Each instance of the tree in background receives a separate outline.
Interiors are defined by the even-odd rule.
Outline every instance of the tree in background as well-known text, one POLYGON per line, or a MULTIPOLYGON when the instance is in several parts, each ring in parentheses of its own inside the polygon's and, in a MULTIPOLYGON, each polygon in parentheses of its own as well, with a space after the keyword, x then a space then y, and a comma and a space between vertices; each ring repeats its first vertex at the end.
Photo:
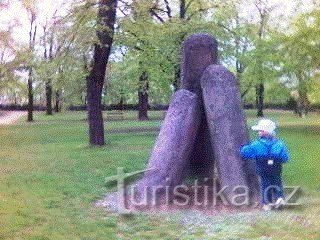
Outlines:
MULTIPOLYGON (((15 17, 6 23, 5 24, 5 29, 0 29, 0 89, 1 95, 0 100, 1 104, 21 104, 21 102, 25 102, 27 97, 27 86, 22 80, 20 75, 15 73, 18 71, 23 71, 27 70, 26 64, 29 60, 30 56, 29 52, 28 52, 16 42, 12 35, 14 29, 19 26, 19 19, 15 17)), ((2 1, 0 4, 0 14, 4 14, 10 7, 11 1, 2 1)))
POLYGON ((94 44, 94 51, 92 67, 90 73, 87 77, 87 108, 88 112, 89 134, 89 141, 91 145, 98 145, 100 146, 105 144, 104 135, 104 127, 101 104, 101 99, 104 82, 105 78, 106 68, 111 50, 113 40, 113 36, 115 20, 116 16, 117 0, 101 0, 99 1, 97 32, 98 42, 94 44))
POLYGON ((120 49, 124 49, 126 55, 134 56, 135 60, 138 64, 137 72, 141 73, 137 77, 138 106, 139 110, 138 115, 138 120, 147 120, 148 116, 147 112, 150 99, 150 93, 158 91, 165 92, 165 95, 171 95, 173 91, 177 90, 179 86, 180 76, 180 50, 181 44, 186 36, 197 31, 204 31, 209 24, 203 24, 199 19, 205 18, 205 12, 213 8, 212 1, 150 1, 121 1, 119 8, 123 15, 119 20, 119 31, 116 32, 116 44, 120 49))
MULTIPOLYGON (((273 19, 278 13, 266 1, 258 0, 247 1, 239 0, 224 1, 220 0, 188 0, 158 1, 148 0, 138 1, 120 0, 118 9, 121 13, 117 19, 115 37, 111 54, 106 83, 101 90, 104 103, 122 105, 126 103, 140 105, 139 117, 144 120, 148 118, 147 106, 167 103, 174 91, 179 88, 180 70, 180 46, 185 37, 196 32, 204 32, 214 35, 219 42, 220 62, 225 65, 237 75, 244 103, 256 104, 259 113, 263 110, 263 106, 272 102, 284 103, 288 100, 290 91, 296 91, 300 94, 299 103, 317 102, 317 70, 319 59, 317 55, 317 42, 319 29, 313 23, 318 21, 318 5, 310 6, 310 11, 304 14, 294 13, 290 18, 273 19), (283 29, 275 23, 280 22, 289 28, 283 29), (248 15, 244 14, 244 8, 253 10, 248 15), (275 95, 282 89, 286 94, 275 95), (293 18, 293 24, 289 24, 293 18)), ((74 105, 84 105, 88 103, 87 85, 85 79, 93 69, 92 60, 94 56, 95 44, 100 44, 95 35, 97 30, 105 30, 96 21, 98 1, 81 0, 76 2, 70 2, 70 7, 65 14, 57 18, 57 24, 47 24, 44 36, 34 43, 34 50, 24 46, 15 46, 17 57, 12 61, 6 57, 0 66, 2 90, 6 95, 10 94, 11 103, 19 102, 26 93, 19 83, 24 81, 22 71, 32 69, 32 92, 35 103, 55 101, 56 110, 61 109, 62 102, 66 107, 74 105), (46 85, 51 87, 51 94, 46 96, 44 89, 46 85)), ((32 6, 35 1, 24 1, 27 6, 32 6)), ((41 24, 38 17, 37 24, 41 24)))
POLYGON ((31 122, 33 119, 34 99, 33 78, 33 59, 35 47, 37 30, 37 25, 36 20, 37 16, 36 7, 36 1, 29 0, 25 0, 21 3, 23 3, 23 7, 24 7, 28 14, 30 27, 29 28, 29 49, 30 59, 28 67, 28 114, 27 121, 31 122))
POLYGON ((60 105, 61 90, 59 88, 54 90, 55 80, 55 76, 57 76, 61 73, 62 69, 61 63, 63 62, 61 58, 59 59, 60 65, 58 61, 54 62, 55 57, 56 58, 63 53, 60 52, 63 50, 67 53, 67 49, 64 48, 66 39, 62 40, 59 36, 59 31, 65 30, 63 24, 62 17, 57 17, 58 9, 60 8, 57 8, 49 19, 47 18, 43 26, 43 35, 41 39, 43 47, 43 61, 41 61, 41 65, 38 69, 38 73, 41 72, 40 76, 45 83, 46 107, 46 115, 53 115, 53 95, 55 90, 55 111, 59 113, 60 105))
POLYGON ((320 10, 319 6, 314 6, 311 11, 302 14, 294 20, 290 27, 291 31, 288 33, 281 35, 280 40, 281 48, 278 50, 282 53, 283 59, 283 69, 285 76, 293 87, 296 92, 294 95, 297 102, 297 107, 296 111, 300 117, 304 117, 308 112, 310 101, 310 94, 313 92, 318 90, 319 82, 320 59, 318 53, 318 49, 320 45, 319 38, 320 40, 320 10))
POLYGON ((15 81, 14 78, 13 70, 15 54, 16 51, 14 46, 14 42, 11 35, 12 31, 12 26, 9 26, 7 30, 5 31, 0 31, 0 90, 4 90, 6 88, 15 81))
MULTIPOLYGON (((53 33, 52 31, 49 35, 47 28, 48 28, 47 23, 43 26, 43 39, 44 57, 44 61, 51 62, 53 58, 53 33)), ((47 78, 47 79, 45 83, 46 103, 46 111, 47 115, 51 115, 53 114, 52 101, 52 80, 50 76, 45 78, 47 78)), ((50 73, 47 72, 48 75, 50 75, 50 73)))

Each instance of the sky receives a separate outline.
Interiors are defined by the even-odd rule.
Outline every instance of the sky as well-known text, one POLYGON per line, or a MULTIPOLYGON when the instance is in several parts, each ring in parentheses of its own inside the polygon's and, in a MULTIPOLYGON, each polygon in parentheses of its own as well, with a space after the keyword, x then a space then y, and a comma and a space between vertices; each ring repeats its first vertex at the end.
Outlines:
MULTIPOLYGON (((21 1, 17 0, 10 0, 10 5, 9 9, 2 11, 0 17, 0 28, 5 30, 8 26, 8 23, 17 22, 18 26, 14 28, 13 36, 16 41, 20 43, 27 43, 29 38, 29 18, 26 10, 22 8, 21 1)), ((54 14, 57 9, 59 9, 56 14, 60 15, 65 14, 67 9, 63 4, 63 2, 69 2, 71 1, 59 0, 42 0, 38 2, 37 7, 38 17, 37 15, 38 30, 41 32, 37 35, 42 34, 42 26, 45 24, 46 20, 50 20, 54 14)), ((5 0, 0 0, 0 2, 5 2, 5 0)))
MULTIPOLYGON (((0 4, 2 2, 10 1, 10 5, 11 5, 9 9, 1 12, 0 19, 0 29, 7 29, 8 23, 14 21, 19 22, 20 26, 16 27, 13 32, 13 36, 16 42, 23 44, 27 44, 29 35, 29 25, 28 16, 26 12, 21 5, 21 0, 0 0, 0 4)), ((64 2, 69 3, 73 0, 42 0, 38 2, 38 22, 40 26, 38 28, 39 32, 38 36, 42 34, 42 27, 46 21, 46 19, 51 19, 56 9, 60 9, 57 13, 58 15, 62 15, 66 13, 67 9, 67 4, 63 5, 64 2)), ((273 13, 275 15, 270 19, 276 23, 278 20, 277 16, 282 15, 289 16, 293 14, 295 10, 294 7, 296 0, 268 0, 271 5, 275 5, 277 6, 273 13)), ((245 6, 243 14, 249 18, 251 17, 254 21, 254 15, 256 15, 254 7, 245 6)), ((307 10, 309 5, 312 0, 303 0, 304 4, 297 10, 302 11, 307 10)))

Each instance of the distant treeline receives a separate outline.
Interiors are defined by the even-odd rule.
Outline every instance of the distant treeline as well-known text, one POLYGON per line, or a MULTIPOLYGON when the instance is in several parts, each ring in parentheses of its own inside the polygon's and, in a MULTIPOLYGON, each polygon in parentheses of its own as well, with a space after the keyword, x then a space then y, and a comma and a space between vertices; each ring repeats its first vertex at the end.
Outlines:
MULTIPOLYGON (((102 105, 103 109, 104 110, 108 111, 117 110, 127 110, 138 111, 138 104, 125 104, 121 105, 117 104, 113 104, 109 105, 102 105)), ((266 103, 265 105, 265 109, 288 110, 294 110, 296 109, 296 105, 293 101, 288 101, 288 103, 282 104, 266 103)), ((27 105, 18 105, 14 104, 6 105, 0 104, 0 110, 15 111, 27 111, 27 105)), ((64 109, 71 111, 85 111, 86 109, 86 105, 72 105, 67 107, 64 109)), ((154 111, 166 110, 168 109, 168 105, 163 105, 159 104, 157 105, 149 105, 148 110, 156 110, 154 111)), ((310 105, 309 106, 309 111, 320 111, 320 104, 312 104, 310 105)), ((35 111, 45 111, 47 107, 40 105, 35 105, 34 108, 35 111)), ((253 104, 244 104, 244 108, 247 109, 254 109, 257 107, 253 104)))
MULTIPOLYGON (((122 105, 116 104, 112 104, 110 105, 102 105, 103 110, 110 110, 108 111, 115 110, 138 110, 139 107, 138 104, 125 104, 121 106, 122 105)), ((15 111, 27 111, 28 106, 27 105, 9 104, 0 104, 0 110, 15 111)), ((86 105, 71 105, 67 107, 65 107, 66 110, 73 111, 86 111, 86 105)), ((168 105, 153 105, 148 107, 149 110, 166 110, 168 109, 168 105)), ((34 111, 45 111, 47 107, 40 105, 34 105, 34 111)))

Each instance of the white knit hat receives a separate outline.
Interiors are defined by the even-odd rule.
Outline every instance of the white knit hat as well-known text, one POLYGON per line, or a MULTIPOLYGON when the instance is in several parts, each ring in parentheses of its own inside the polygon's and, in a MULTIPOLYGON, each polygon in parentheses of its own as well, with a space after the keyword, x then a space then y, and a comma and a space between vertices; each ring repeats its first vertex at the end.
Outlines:
POLYGON ((272 121, 268 119, 261 119, 258 123, 257 125, 252 126, 252 130, 255 131, 264 131, 269 133, 270 134, 275 134, 275 129, 277 128, 276 124, 272 121))

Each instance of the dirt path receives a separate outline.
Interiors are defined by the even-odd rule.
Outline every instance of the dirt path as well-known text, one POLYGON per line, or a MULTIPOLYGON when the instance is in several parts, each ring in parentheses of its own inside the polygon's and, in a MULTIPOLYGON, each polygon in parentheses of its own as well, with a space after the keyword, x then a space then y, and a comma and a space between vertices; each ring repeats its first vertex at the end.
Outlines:
POLYGON ((7 125, 15 123, 19 118, 26 115, 28 113, 24 111, 0 111, 0 125, 7 125))

